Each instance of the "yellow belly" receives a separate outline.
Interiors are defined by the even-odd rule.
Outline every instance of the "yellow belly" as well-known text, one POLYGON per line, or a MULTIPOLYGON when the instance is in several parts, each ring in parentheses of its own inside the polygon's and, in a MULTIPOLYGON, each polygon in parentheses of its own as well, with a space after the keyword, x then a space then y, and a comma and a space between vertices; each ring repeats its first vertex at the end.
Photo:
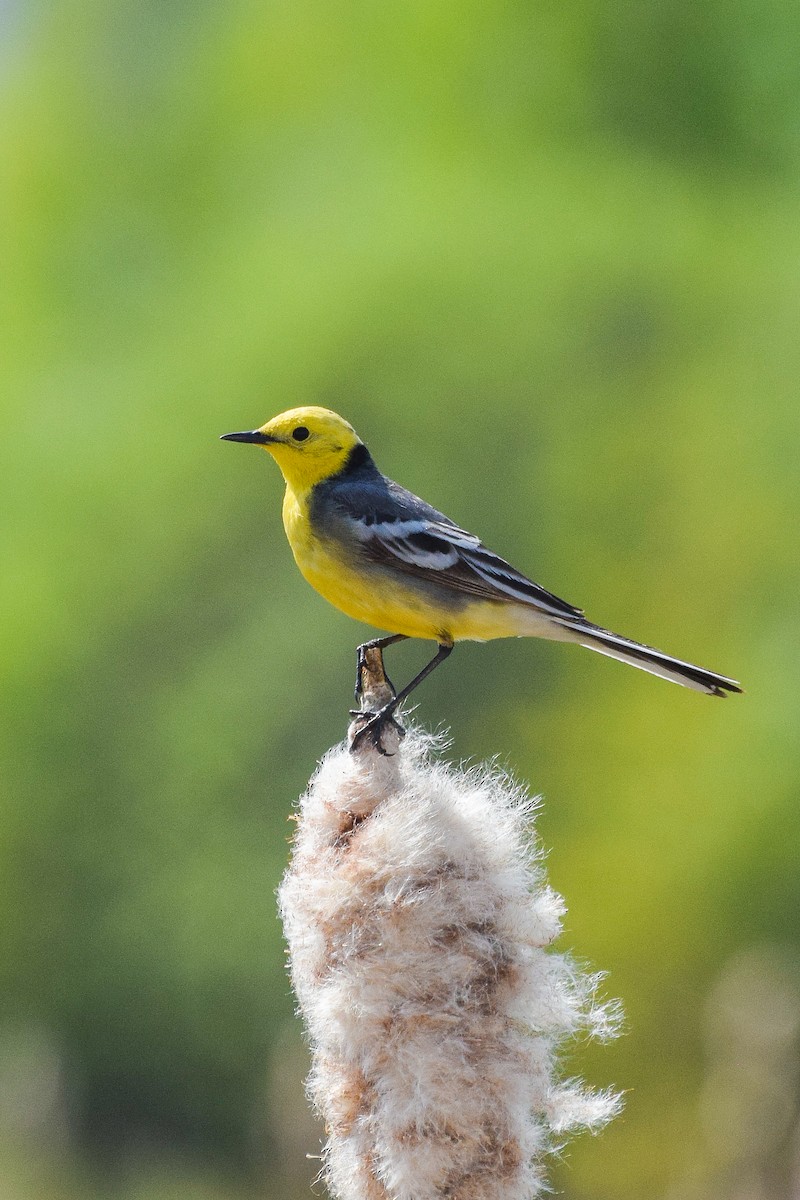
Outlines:
POLYGON ((448 643, 460 640, 481 641, 510 636, 554 636, 551 631, 534 619, 534 611, 525 606, 464 597, 460 594, 454 595, 452 605, 428 595, 422 585, 406 582, 399 572, 389 578, 379 566, 353 566, 344 559, 335 543, 323 540, 314 533, 308 519, 305 502, 287 488, 283 506, 284 525, 295 560, 305 579, 329 602, 351 617, 391 633, 448 643))

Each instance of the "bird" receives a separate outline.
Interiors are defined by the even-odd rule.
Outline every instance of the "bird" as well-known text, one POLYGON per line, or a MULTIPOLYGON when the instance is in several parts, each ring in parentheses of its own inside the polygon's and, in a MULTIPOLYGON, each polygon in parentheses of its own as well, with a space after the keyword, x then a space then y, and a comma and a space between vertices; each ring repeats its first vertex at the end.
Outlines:
POLYGON ((506 637, 535 637, 572 642, 713 697, 743 691, 739 682, 618 634, 589 621, 582 611, 529 578, 483 544, 479 538, 382 473, 351 424, 331 410, 316 406, 302 406, 285 411, 254 430, 224 434, 222 440, 260 445, 275 460, 284 478, 283 524, 296 564, 307 581, 328 601, 349 616, 387 632, 358 646, 359 667, 368 648, 384 648, 408 638, 436 641, 437 653, 416 676, 370 717, 357 735, 378 738, 382 724, 392 719, 397 707, 450 655, 456 641, 484 641, 506 637))

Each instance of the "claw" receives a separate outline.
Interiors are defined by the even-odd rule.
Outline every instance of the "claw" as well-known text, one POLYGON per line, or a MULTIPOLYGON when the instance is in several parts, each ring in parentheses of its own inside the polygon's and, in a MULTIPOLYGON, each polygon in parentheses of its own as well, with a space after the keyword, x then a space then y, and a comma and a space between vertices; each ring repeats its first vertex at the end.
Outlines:
POLYGON ((394 717, 394 704, 391 702, 375 713, 369 715, 362 712, 351 712, 351 716, 358 717, 369 717, 353 736, 350 745, 351 751, 355 750, 364 739, 368 738, 379 753, 385 756, 392 756, 383 748, 381 736, 385 727, 390 726, 396 733, 399 739, 405 738, 405 730, 394 717))

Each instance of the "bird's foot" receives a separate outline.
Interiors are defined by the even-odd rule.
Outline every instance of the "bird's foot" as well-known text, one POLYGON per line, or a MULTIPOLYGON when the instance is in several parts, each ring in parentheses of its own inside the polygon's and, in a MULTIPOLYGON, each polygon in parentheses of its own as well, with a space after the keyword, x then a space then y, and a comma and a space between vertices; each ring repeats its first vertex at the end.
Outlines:
POLYGON ((354 753, 370 745, 382 755, 390 756, 395 753, 405 732, 394 716, 398 703, 394 688, 386 677, 383 665, 383 643, 365 643, 358 651, 358 671, 357 700, 360 707, 350 712, 352 721, 348 734, 349 749, 354 753))
POLYGON ((394 717, 396 703, 392 700, 376 712, 352 710, 350 714, 354 719, 355 731, 350 738, 350 751, 354 752, 363 746, 369 744, 382 755, 389 757, 395 753, 396 744, 405 737, 405 729, 394 717), (386 744, 395 745, 395 749, 388 749, 386 744))

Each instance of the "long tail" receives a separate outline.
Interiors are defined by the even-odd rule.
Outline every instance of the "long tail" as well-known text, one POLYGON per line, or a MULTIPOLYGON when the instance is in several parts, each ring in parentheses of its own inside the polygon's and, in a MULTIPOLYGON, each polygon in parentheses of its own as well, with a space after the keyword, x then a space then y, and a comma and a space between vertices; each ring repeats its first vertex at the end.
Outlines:
POLYGON ((706 694, 724 696, 728 693, 740 693, 744 690, 738 682, 701 667, 675 658, 653 648, 618 635, 584 620, 573 621, 562 619, 558 622, 580 645, 666 679, 706 694))

